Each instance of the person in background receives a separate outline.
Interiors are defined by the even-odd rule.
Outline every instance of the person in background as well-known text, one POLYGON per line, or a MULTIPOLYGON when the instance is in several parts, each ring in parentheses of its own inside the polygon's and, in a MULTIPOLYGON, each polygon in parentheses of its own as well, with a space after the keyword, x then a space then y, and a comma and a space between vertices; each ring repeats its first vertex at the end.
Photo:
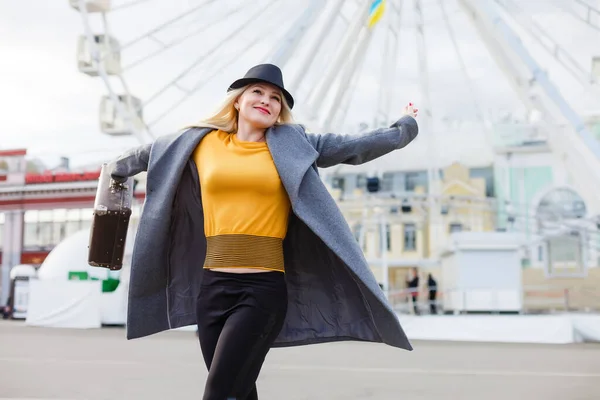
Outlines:
POLYGON ((3 319, 10 319, 12 316, 12 305, 11 307, 12 301, 12 296, 9 296, 7 300, 7 304, 2 308, 2 311, 3 319))
POLYGON ((414 314, 419 316, 418 303, 419 277, 418 272, 415 267, 412 271, 412 278, 409 278, 407 285, 409 292, 410 298, 412 302, 414 314))
POLYGON ((429 305, 431 314, 437 314, 436 300, 437 294, 437 283, 435 279, 433 277, 431 273, 430 274, 429 272, 428 277, 429 305))

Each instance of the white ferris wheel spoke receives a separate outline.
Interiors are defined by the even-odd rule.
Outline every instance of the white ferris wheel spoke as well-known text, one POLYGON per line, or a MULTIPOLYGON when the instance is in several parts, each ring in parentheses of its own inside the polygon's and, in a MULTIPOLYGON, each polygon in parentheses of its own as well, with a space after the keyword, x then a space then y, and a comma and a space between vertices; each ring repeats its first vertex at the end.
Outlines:
POLYGON ((165 43, 157 39, 153 36, 148 36, 148 38, 152 39, 159 44, 161 48, 125 66, 123 69, 125 71, 129 70, 173 47, 197 35, 206 31, 210 28, 221 23, 228 18, 237 13, 251 6, 253 4, 249 2, 242 7, 233 12, 226 12, 219 18, 212 19, 206 23, 202 23, 198 28, 191 32, 168 43, 165 43))
POLYGON ((594 80, 590 73, 563 47, 562 47, 540 26, 529 16, 528 16, 520 6, 510 0, 495 0, 497 4, 503 7, 512 18, 524 29, 552 56, 576 79, 586 87, 594 80))
POLYGON ((140 41, 154 35, 162 30, 184 18, 206 6, 216 1, 217 0, 207 0, 200 4, 187 10, 173 18, 139 36, 132 40, 121 46, 120 46, 118 50, 122 51, 127 48, 140 41))
POLYGON ((580 17, 580 19, 595 29, 600 31, 600 10, 585 2, 581 0, 576 0, 574 1, 583 7, 585 12, 586 16, 585 18, 580 17))
MULTIPOLYGON (((226 43, 241 32, 241 30, 233 30, 228 36, 197 58, 173 79, 148 98, 143 104, 143 106, 147 106, 149 104, 184 77, 197 67, 226 43)), ((271 2, 259 9, 248 18, 243 25, 248 25, 257 18, 271 5, 280 0, 272 0, 271 2)), ((230 15, 239 12, 241 8, 228 15, 230 15)))
POLYGON ((467 85, 474 109, 476 118, 481 124, 486 134, 485 137, 487 142, 491 145, 493 140, 493 131, 491 126, 486 119, 483 110, 480 108, 482 103, 479 98, 472 79, 471 80, 468 74, 468 68, 459 47, 454 30, 450 22, 446 8, 443 0, 438 0, 439 6, 442 12, 443 19, 451 41, 459 63, 463 77, 467 85))
POLYGON ((588 4, 580 1, 572 0, 567 3, 563 0, 552 0, 552 5, 569 14, 574 18, 586 24, 591 28, 597 31, 600 31, 600 11, 592 7, 588 4))
MULTIPOLYGON (((271 19, 267 18, 265 19, 271 21, 271 25, 263 25, 263 30, 258 31, 248 41, 249 45, 243 47, 242 52, 237 52, 230 57, 222 61, 214 68, 213 72, 203 77, 193 85, 191 89, 187 89, 179 88, 184 92, 183 96, 167 109, 150 122, 147 124, 151 127, 155 125, 176 109, 193 95, 203 88, 205 84, 215 77, 219 75, 227 66, 247 53, 266 38, 268 33, 280 23, 277 19, 273 18, 271 19)), ((274 10, 273 14, 277 15, 278 10, 274 10)))

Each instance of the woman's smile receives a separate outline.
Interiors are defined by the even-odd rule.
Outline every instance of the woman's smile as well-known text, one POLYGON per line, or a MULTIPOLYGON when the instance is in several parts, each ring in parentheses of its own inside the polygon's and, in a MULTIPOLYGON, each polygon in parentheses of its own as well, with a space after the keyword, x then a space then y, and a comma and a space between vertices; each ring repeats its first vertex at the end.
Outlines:
POLYGON ((255 107, 258 111, 264 114, 270 115, 271 113, 266 108, 260 107, 255 107))

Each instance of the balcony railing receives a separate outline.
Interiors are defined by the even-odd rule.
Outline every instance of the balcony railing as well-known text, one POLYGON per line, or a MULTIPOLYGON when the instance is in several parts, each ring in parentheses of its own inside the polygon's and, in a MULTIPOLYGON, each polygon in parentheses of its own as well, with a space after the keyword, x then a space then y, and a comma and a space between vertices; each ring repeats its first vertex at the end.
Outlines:
POLYGON ((584 286, 578 287, 564 287, 552 285, 544 285, 540 286, 526 286, 520 290, 507 290, 483 288, 461 289, 445 289, 437 292, 435 301, 429 301, 429 293, 428 288, 391 290, 387 296, 395 311, 402 314, 421 314, 431 314, 431 305, 434 304, 436 313, 441 314, 450 312, 460 314, 472 312, 502 313, 508 311, 506 305, 518 299, 521 304, 519 313, 524 314, 547 314, 557 312, 600 312, 600 288, 584 286), (416 293, 416 303, 412 299, 412 293, 416 293))

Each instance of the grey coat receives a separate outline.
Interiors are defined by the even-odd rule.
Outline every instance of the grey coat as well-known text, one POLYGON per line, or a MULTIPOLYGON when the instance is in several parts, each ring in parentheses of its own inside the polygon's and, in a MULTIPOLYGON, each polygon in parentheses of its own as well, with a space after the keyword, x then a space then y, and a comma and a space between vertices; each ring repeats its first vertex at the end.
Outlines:
MULTIPOLYGON (((320 178, 317 167, 328 167, 343 163, 354 165, 364 163, 407 145, 418 135, 417 122, 411 117, 405 116, 389 128, 383 128, 357 136, 306 133, 301 125, 283 125, 270 128, 266 134, 267 144, 283 184, 290 198, 293 213, 284 243, 284 259, 288 292, 288 311, 282 331, 273 346, 279 347, 347 340, 379 342, 408 350, 412 348, 394 312, 386 300, 364 257, 363 253, 338 207, 320 178)), ((200 141, 212 129, 194 128, 175 135, 161 137, 154 142, 126 153, 110 164, 112 175, 115 179, 132 176, 147 169, 146 197, 134 245, 130 280, 127 331, 127 339, 138 338, 173 328, 196 324, 196 300, 199 293, 206 253, 206 241, 198 175, 195 165, 190 156, 200 141)))

